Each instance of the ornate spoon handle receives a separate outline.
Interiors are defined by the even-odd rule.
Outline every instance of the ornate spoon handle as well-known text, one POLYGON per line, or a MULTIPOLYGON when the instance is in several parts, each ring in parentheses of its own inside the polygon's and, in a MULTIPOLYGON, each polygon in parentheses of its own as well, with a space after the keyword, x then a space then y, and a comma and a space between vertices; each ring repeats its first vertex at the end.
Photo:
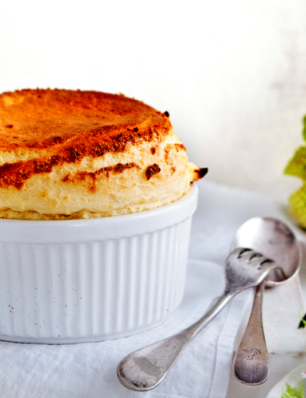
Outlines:
POLYGON ((201 319, 186 329, 179 333, 163 340, 138 350, 124 358, 119 364, 117 370, 117 374, 120 381, 126 388, 136 391, 147 391, 157 386, 164 378, 179 355, 196 334, 198 334, 225 306, 236 293, 226 292, 201 319))
POLYGON ((253 385, 258 385, 264 383, 268 377, 269 371, 269 360, 262 323, 262 305, 263 293, 265 285, 264 281, 256 287, 253 306, 250 318, 248 324, 234 360, 234 373, 237 379, 244 384, 253 385))

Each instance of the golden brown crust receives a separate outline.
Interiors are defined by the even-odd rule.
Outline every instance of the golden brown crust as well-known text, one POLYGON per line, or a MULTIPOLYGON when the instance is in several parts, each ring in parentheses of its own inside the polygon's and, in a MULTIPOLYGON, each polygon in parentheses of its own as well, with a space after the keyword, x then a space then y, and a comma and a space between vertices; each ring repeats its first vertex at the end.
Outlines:
POLYGON ((184 145, 176 143, 177 144, 168 144, 165 149, 165 153, 164 158, 165 156, 165 160, 167 163, 171 163, 169 161, 169 155, 172 149, 173 151, 173 149, 177 152, 181 150, 185 151, 186 153, 186 149, 184 145))
POLYGON ((26 180, 30 178, 33 174, 50 173, 55 165, 66 163, 78 163, 86 156, 99 157, 109 152, 124 152, 130 144, 134 145, 143 141, 154 142, 161 140, 168 134, 172 127, 168 117, 139 101, 122 96, 91 91, 83 91, 39 89, 35 90, 28 89, 23 91, 8 92, 0 95, 0 153, 11 152, 21 155, 25 158, 13 163, 6 163, 0 166, 0 187, 14 186, 18 189, 22 188, 26 180), (35 158, 28 159, 27 155, 35 152, 35 158))
POLYGON ((198 168, 194 169, 194 171, 195 176, 194 174, 193 178, 193 181, 197 181, 203 178, 208 172, 208 168, 198 168))
POLYGON ((119 163, 117 165, 113 166, 104 167, 94 172, 88 172, 82 171, 78 172, 74 175, 68 174, 61 180, 64 182, 70 182, 75 183, 80 181, 84 181, 89 180, 89 189, 94 192, 96 190, 96 186, 98 178, 104 176, 108 178, 110 173, 121 174, 127 169, 135 168, 140 169, 138 165, 133 162, 125 164, 119 163))
POLYGON ((156 164, 156 163, 152 165, 147 167, 146 172, 146 176, 147 180, 150 180, 151 177, 156 174, 160 173, 161 169, 158 164, 156 164))

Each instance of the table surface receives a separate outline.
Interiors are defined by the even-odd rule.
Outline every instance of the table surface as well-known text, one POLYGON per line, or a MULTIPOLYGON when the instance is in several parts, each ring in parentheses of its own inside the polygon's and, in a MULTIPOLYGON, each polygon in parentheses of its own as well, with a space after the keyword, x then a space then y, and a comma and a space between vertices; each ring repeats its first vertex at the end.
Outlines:
MULTIPOLYGON (((303 259, 301 268, 300 275, 285 285, 265 291, 263 307, 263 317, 264 327, 270 362, 270 372, 268 380, 260 386, 252 387, 241 384, 235 377, 232 371, 228 391, 227 398, 265 398, 273 386, 289 372, 298 366, 304 363, 306 368, 306 329, 297 329, 299 319, 305 314, 306 282, 306 234, 299 233, 299 238, 302 242, 303 259)), ((251 304, 250 302, 250 308, 245 314, 236 337, 233 356, 234 356, 241 339, 250 314, 251 304)))

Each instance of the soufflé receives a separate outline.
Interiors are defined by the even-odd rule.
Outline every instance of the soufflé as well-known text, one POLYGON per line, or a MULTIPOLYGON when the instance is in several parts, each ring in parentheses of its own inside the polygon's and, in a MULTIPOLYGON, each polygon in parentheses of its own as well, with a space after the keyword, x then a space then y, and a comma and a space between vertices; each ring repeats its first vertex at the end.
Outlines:
POLYGON ((187 161, 186 150, 181 141, 174 133, 169 118, 168 112, 162 113, 139 101, 124 96, 91 91, 82 91, 41 89, 14 91, 0 94, 0 218, 35 220, 81 219, 114 216, 144 211, 166 205, 182 197, 188 190, 191 182, 197 180, 206 174, 207 168, 199 168, 187 161))

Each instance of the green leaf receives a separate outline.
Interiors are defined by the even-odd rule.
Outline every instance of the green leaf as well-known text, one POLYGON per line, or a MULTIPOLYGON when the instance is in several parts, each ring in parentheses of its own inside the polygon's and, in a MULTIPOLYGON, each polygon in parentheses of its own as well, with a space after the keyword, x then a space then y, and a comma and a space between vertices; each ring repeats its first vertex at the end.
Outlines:
POLYGON ((302 317, 304 318, 301 318, 298 328, 298 329, 305 328, 306 324, 306 314, 302 317))
MULTIPOLYGON (((302 188, 292 194, 289 199, 290 207, 292 214, 296 219, 302 228, 306 230, 306 146, 302 146, 297 149, 295 153, 288 163, 284 171, 285 174, 294 176, 300 178, 305 184, 302 188)), ((303 118, 303 130, 302 132, 304 140, 306 141, 306 114, 303 118)))
POLYGON ((302 132, 304 140, 306 141, 306 114, 303 118, 303 128, 302 132))
POLYGON ((285 174, 295 176, 302 179, 302 180, 306 182, 306 146, 301 146, 303 147, 298 148, 292 158, 287 165, 284 172, 285 174))
POLYGON ((300 189, 293 193, 289 198, 290 210, 292 214, 302 228, 306 228, 306 185, 303 185, 300 189))
POLYGON ((286 382, 286 392, 283 388, 281 398, 305 398, 304 395, 304 389, 301 383, 299 381, 298 383, 299 387, 293 388, 288 384, 286 382))

